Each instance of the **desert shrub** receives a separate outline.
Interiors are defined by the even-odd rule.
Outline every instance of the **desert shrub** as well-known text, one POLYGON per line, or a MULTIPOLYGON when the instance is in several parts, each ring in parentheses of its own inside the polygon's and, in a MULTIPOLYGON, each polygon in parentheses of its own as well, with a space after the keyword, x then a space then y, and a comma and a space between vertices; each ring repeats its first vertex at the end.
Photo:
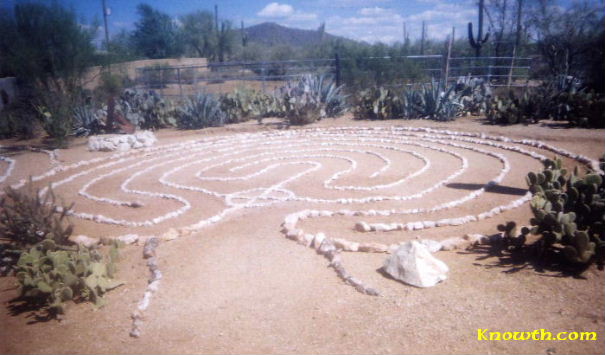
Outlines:
POLYGON ((6 108, 2 111, 0 111, 0 138, 11 138, 28 139, 33 138, 36 126, 35 118, 36 113, 31 106, 22 102, 17 102, 17 103, 6 108))
POLYGON ((30 182, 23 191, 7 188, 5 197, 1 200, 0 231, 3 242, 0 245, 3 273, 14 271, 20 286, 20 295, 17 300, 34 307, 46 317, 51 317, 65 312, 65 301, 92 301, 97 306, 103 305, 104 301, 102 297, 104 293, 123 283, 113 280, 116 270, 115 264, 118 259, 118 244, 114 241, 105 257, 99 250, 72 244, 69 239, 73 229, 66 216, 71 207, 57 205, 57 200, 50 187, 44 198, 40 197, 39 191, 33 189, 30 182))
POLYGON ((540 236, 538 240, 530 246, 542 260, 548 255, 554 255, 559 263, 568 265, 579 271, 585 270, 589 266, 595 262, 601 270, 605 262, 605 180, 602 172, 590 172, 580 177, 577 166, 570 175, 566 169, 562 168, 560 159, 551 160, 544 161, 545 169, 538 173, 530 172, 526 178, 529 188, 533 195, 530 205, 534 217, 530 219, 531 228, 522 230, 521 236, 516 235, 514 222, 498 228, 504 232, 505 240, 512 241, 517 248, 522 247, 526 240, 525 236, 529 233, 540 236))
POLYGON ((210 94, 205 94, 201 93, 196 96, 188 99, 182 106, 178 108, 177 115, 177 127, 181 129, 198 129, 206 127, 221 126, 225 123, 226 117, 225 113, 221 110, 220 103, 210 94))
POLYGON ((566 76, 556 76, 546 81, 538 87, 526 88, 521 92, 510 91, 506 94, 488 99, 486 115, 489 121, 496 124, 535 123, 542 119, 564 120, 573 126, 596 128, 605 127, 605 98, 603 94, 585 91, 580 81, 572 77, 566 76))
POLYGON ((65 148, 68 143, 68 139, 72 132, 74 119, 73 112, 75 106, 75 101, 73 96, 69 94, 50 91, 45 93, 40 94, 39 104, 35 106, 38 114, 37 117, 45 131, 52 140, 53 145, 60 148, 65 148))
POLYGON ((31 182, 20 190, 13 189, 9 187, 5 190, 5 194, 0 201, 0 234, 4 240, 19 248, 29 247, 46 239, 50 239, 59 244, 68 244, 68 238, 74 229, 69 223, 66 215, 72 206, 58 206, 58 200, 51 188, 42 198, 38 190, 33 188, 31 182))

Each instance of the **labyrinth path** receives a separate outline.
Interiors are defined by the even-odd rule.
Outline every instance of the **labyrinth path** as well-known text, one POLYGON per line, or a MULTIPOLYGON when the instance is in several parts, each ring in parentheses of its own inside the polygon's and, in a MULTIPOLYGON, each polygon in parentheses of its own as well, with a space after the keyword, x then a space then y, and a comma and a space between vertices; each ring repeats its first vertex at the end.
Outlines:
MULTIPOLYGON (((315 249, 328 258, 339 276, 362 292, 372 294, 378 293, 347 273, 340 262, 340 252, 386 252, 403 241, 441 227, 449 227, 447 237, 460 237, 473 232, 473 223, 504 213, 527 203, 532 196, 524 190, 526 172, 540 169, 540 161, 555 155, 565 157, 598 170, 598 164, 591 159, 537 141, 512 139, 481 134, 409 127, 335 127, 277 131, 217 136, 103 156, 66 165, 58 164, 54 155, 50 153, 51 170, 32 179, 42 186, 51 184, 56 193, 66 201, 75 202, 72 219, 76 226, 76 233, 95 237, 112 236, 126 240, 171 239, 199 231, 212 224, 233 222, 238 212, 277 206, 288 211, 281 226, 274 226, 288 238, 315 249), (504 193, 487 193, 497 185, 504 193)), ((0 184, 23 162, 0 156, 0 184)), ((153 291, 158 288, 156 282, 139 307, 145 310, 153 291)), ((26 181, 12 185, 20 189, 26 181)), ((156 274, 154 281, 159 281, 161 274, 156 274)))

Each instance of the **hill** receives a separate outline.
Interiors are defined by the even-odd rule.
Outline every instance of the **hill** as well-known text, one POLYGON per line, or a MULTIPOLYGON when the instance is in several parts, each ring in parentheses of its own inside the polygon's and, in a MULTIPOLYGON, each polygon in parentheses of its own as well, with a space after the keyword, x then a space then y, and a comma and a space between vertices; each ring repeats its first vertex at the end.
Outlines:
MULTIPOLYGON (((319 43, 320 39, 320 33, 316 30, 306 30, 286 27, 272 22, 266 22, 260 24, 248 27, 244 30, 248 37, 249 41, 271 46, 278 45, 289 45, 295 47, 302 47, 319 43)), ((324 32, 323 39, 328 40, 340 39, 348 41, 351 40, 325 33, 324 32)))

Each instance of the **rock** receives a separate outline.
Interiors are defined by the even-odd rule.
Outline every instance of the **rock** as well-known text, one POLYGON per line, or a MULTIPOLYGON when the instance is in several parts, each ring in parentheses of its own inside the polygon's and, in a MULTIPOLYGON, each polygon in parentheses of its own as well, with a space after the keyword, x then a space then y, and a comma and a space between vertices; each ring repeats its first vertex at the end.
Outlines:
POLYGON ((358 249, 359 251, 363 252, 384 253, 388 251, 388 246, 383 244, 377 243, 373 243, 369 242, 367 243, 360 243, 358 249))
POLYGON ((136 234, 125 234, 127 235, 122 235, 116 238, 117 239, 126 244, 132 244, 136 243, 139 239, 139 236, 136 234))
POLYGON ((140 131, 133 134, 111 135, 104 135, 92 136, 88 138, 88 151, 115 151, 124 152, 133 148, 138 149, 136 148, 151 147, 157 140, 152 131, 140 131))
POLYGON ((420 239, 419 242, 428 248, 428 250, 432 253, 434 253, 441 250, 442 246, 443 245, 439 242, 434 240, 428 239, 420 239))
POLYGON ((337 238, 333 238, 333 242, 336 247, 345 251, 351 251, 355 252, 358 251, 359 245, 359 243, 346 240, 346 239, 337 238))
POLYGON ((314 249, 319 249, 322 243, 325 239, 326 237, 324 233, 320 232, 315 235, 313 240, 313 244, 312 244, 314 249))
POLYGON ((425 245, 417 241, 411 241, 403 244, 392 254, 386 259, 383 269, 386 273, 396 279, 411 285, 419 287, 430 287, 446 279, 446 275, 449 270, 446 264, 434 257, 425 245))
POLYGON ((117 145, 116 150, 120 152, 124 152, 130 150, 131 146, 126 142, 122 142, 117 145))
POLYGON ((357 222, 355 225, 355 229, 360 232, 368 232, 372 229, 371 228, 367 223, 362 221, 363 222, 357 222))
POLYGON ((165 241, 168 241, 176 239, 179 237, 179 234, 177 230, 173 228, 171 228, 161 236, 161 239, 165 241))
POLYGON ((155 256, 155 250, 159 245, 160 240, 158 238, 154 237, 146 240, 143 250, 143 255, 145 259, 155 256))
POLYGON ((70 241, 79 245, 84 246, 89 248, 94 246, 100 243, 100 239, 96 238, 89 237, 84 235, 78 235, 76 236, 70 236, 69 239, 70 241))
POLYGON ((451 237, 440 242, 442 249, 440 250, 448 251, 452 250, 457 249, 468 243, 467 241, 461 238, 457 237, 451 237))

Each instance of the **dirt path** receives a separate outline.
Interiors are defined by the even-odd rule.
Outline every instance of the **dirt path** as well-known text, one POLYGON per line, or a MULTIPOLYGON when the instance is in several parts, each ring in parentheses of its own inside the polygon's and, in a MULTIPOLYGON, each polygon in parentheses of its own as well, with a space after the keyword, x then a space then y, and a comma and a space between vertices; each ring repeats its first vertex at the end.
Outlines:
MULTIPOLYGON (((139 245, 125 247, 118 277, 128 284, 107 294, 108 305, 97 312, 88 304, 71 305, 66 320, 30 324, 27 314, 11 315, 6 302, 17 294, 14 278, 0 278, 0 353, 547 353, 602 353, 605 347, 605 283, 602 272, 591 268, 582 279, 561 277, 555 272, 538 273, 530 267, 511 273, 512 265, 503 265, 481 253, 462 250, 436 253, 450 268, 449 279, 430 289, 415 288, 387 278, 378 271, 387 255, 367 253, 344 253, 343 262, 350 273, 382 292, 381 297, 364 296, 339 280, 324 258, 310 249, 284 237, 279 228, 287 214, 310 208, 322 210, 387 210, 428 208, 463 198, 499 175, 508 164, 510 169, 499 184, 506 188, 486 193, 456 207, 423 214, 399 214, 388 216, 338 216, 307 219, 297 225, 308 233, 325 232, 328 236, 390 244, 421 237, 439 240, 469 233, 493 234, 498 223, 513 219, 525 224, 530 212, 527 204, 484 220, 453 226, 407 231, 361 233, 354 230, 355 222, 382 223, 433 220, 479 214, 524 196, 526 171, 539 170, 542 164, 531 156, 493 146, 438 137, 406 135, 438 133, 391 126, 483 133, 521 139, 535 139, 596 159, 605 151, 604 130, 562 129, 539 125, 503 127, 482 125, 478 119, 466 118, 448 124, 422 120, 369 122, 340 118, 305 127, 306 131, 277 129, 274 120, 260 126, 254 122, 194 132, 159 131, 158 151, 128 155, 64 171, 40 181, 40 186, 66 180, 54 189, 66 200, 75 201, 78 212, 103 215, 117 220, 143 222, 184 209, 181 213, 148 227, 112 225, 75 218, 76 232, 93 236, 135 233, 141 236, 157 235, 221 215, 217 223, 210 223, 189 235, 161 244, 157 251, 163 278, 144 315, 141 338, 130 338, 131 316, 143 294, 148 276, 139 245), (598 341, 477 341, 478 328, 496 331, 595 331, 598 341), (106 176, 86 189, 92 195, 118 201, 138 200, 145 206, 136 209, 88 200, 77 194, 92 178, 106 176), (325 202, 344 198, 361 199, 378 196, 411 196, 444 181, 436 190, 417 198, 363 202, 325 202), (121 189, 130 177, 127 189, 179 196, 185 200, 125 192, 121 189), (377 190, 338 189, 333 187, 391 185, 377 190), (69 178, 84 169, 93 169, 90 174, 69 178), (419 171, 419 175, 397 184, 398 180, 419 171), (171 150, 163 148, 188 142, 171 150), (456 147, 452 142, 475 148, 456 147)), ((52 164, 47 154, 19 151, 7 155, 17 161, 4 185, 47 171, 52 164)), ((86 152, 85 140, 77 140, 69 150, 59 152, 58 159, 64 166, 98 157, 107 158, 111 154, 86 152)), ((500 142, 552 157, 554 153, 520 144, 500 142)))

